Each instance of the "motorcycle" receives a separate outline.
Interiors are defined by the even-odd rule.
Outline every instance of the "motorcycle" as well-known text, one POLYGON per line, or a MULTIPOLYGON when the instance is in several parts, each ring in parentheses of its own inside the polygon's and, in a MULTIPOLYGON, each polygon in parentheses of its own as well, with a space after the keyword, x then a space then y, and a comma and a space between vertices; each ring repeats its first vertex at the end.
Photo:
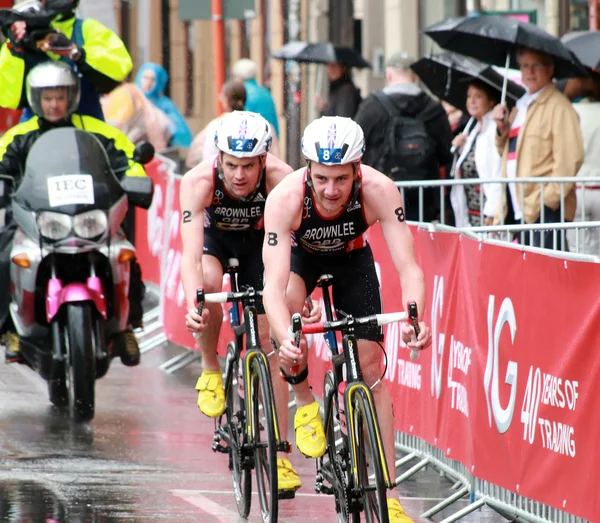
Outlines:
MULTIPOLYGON (((94 418, 95 398, 95 381, 107 373, 112 358, 124 350, 129 311, 130 262, 135 256, 135 248, 127 239, 121 228, 130 204, 148 209, 153 195, 152 179, 145 177, 125 177, 120 181, 111 169, 106 151, 95 135, 73 128, 61 128, 47 132, 37 139, 29 151, 21 184, 10 198, 10 211, 17 227, 10 256, 12 297, 10 313, 20 339, 24 362, 48 382, 49 398, 54 405, 68 408, 70 416, 76 422, 90 421, 94 418)), ((142 144, 136 148, 135 161, 147 164, 155 154, 151 144, 142 144)), ((0 207, 7 207, 8 201, 5 190, 0 192, 0 207)))

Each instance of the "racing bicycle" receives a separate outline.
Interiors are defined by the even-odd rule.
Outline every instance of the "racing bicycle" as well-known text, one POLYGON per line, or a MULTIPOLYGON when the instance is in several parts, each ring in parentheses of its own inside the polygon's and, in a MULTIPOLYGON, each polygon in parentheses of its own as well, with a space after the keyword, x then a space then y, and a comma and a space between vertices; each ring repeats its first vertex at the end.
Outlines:
POLYGON ((240 517, 247 518, 251 505, 252 470, 255 470, 260 509, 263 523, 276 523, 278 519, 278 500, 296 497, 294 491, 278 491, 277 452, 291 452, 291 445, 280 437, 269 364, 259 340, 256 304, 263 294, 249 286, 240 292, 237 282, 238 259, 229 259, 227 267, 231 284, 231 292, 205 294, 201 288, 197 292, 198 311, 200 315, 205 303, 231 303, 230 322, 234 335, 234 341, 228 344, 226 354, 224 380, 226 408, 222 416, 215 421, 216 428, 212 447, 213 451, 228 454, 235 498, 240 517), (240 321, 240 306, 243 311, 243 321, 240 321), (242 358, 245 338, 245 353, 242 358))
MULTIPOLYGON (((305 334, 325 333, 325 339, 332 353, 332 370, 327 372, 324 379, 324 427, 327 443, 326 454, 317 460, 317 471, 315 487, 316 492, 334 495, 338 522, 360 523, 360 513, 365 512, 366 522, 389 523, 386 495, 386 491, 396 487, 395 478, 389 475, 377 416, 371 391, 362 378, 354 329, 358 326, 380 326, 409 319, 418 338, 419 332, 417 307, 415 302, 409 302, 406 312, 400 312, 359 317, 345 316, 339 320, 333 320, 330 293, 332 275, 322 275, 316 284, 322 289, 326 318, 325 322, 301 325, 299 315, 294 315, 291 327, 298 339, 301 332, 305 334), (343 351, 339 352, 335 331, 343 333, 342 343, 343 351), (339 399, 343 393, 343 405, 339 399)), ((412 351, 411 358, 416 359, 418 352, 412 351)))

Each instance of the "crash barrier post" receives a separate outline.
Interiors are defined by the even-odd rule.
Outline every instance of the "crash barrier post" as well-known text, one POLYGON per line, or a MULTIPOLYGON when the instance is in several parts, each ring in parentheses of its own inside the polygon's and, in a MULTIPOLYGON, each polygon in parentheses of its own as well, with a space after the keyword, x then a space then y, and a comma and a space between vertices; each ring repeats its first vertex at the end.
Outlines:
MULTIPOLYGON (((600 499, 596 494, 594 477, 598 468, 596 442, 600 437, 600 425, 595 420, 595 399, 600 396, 600 360, 596 357, 597 327, 600 321, 600 298, 593 282, 600 280, 600 264, 595 257, 480 239, 474 231, 462 232, 448 226, 428 224, 411 224, 418 260, 425 274, 427 290, 425 321, 432 327, 433 343, 415 362, 401 342, 398 325, 386 326, 385 346, 388 363, 385 375, 394 404, 398 449, 404 452, 396 464, 406 470, 397 478, 401 483, 426 466, 437 468, 456 483, 451 497, 425 513, 427 518, 467 497, 469 504, 443 521, 455 521, 486 504, 505 515, 533 521, 571 522, 600 521, 600 499)), ((198 357, 191 335, 184 329, 185 304, 179 278, 181 254, 179 194, 180 177, 167 167, 154 173, 173 201, 156 200, 148 214, 147 253, 139 246, 140 261, 158 265, 165 338, 192 351, 167 367, 177 368, 198 357)), ((378 225, 367 232, 379 272, 385 311, 402 307, 397 275, 378 225)), ((322 334, 309 337, 310 383, 316 393, 322 393, 323 376, 330 367, 330 354, 322 334)), ((224 335, 219 342, 221 353, 229 340, 224 335)))

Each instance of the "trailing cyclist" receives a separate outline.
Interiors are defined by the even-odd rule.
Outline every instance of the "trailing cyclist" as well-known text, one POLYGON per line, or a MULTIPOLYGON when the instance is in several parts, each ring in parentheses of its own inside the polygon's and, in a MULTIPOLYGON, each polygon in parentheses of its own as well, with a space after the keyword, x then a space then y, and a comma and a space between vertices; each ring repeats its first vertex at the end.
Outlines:
MULTIPOLYGON (((222 320, 221 304, 207 304, 201 317, 197 312, 195 301, 197 288, 203 288, 206 293, 220 292, 228 258, 239 259, 239 286, 250 285, 256 290, 263 290, 263 267, 261 249, 264 236, 263 213, 267 196, 292 170, 290 166, 268 153, 272 140, 271 129, 266 120, 256 113, 236 110, 223 118, 215 133, 215 142, 220 154, 205 160, 186 174, 181 182, 180 197, 183 221, 181 231, 183 246, 181 277, 187 304, 186 326, 189 331, 199 333, 198 342, 202 355, 203 371, 197 382, 198 406, 201 412, 212 418, 218 418, 226 409, 223 380, 217 356, 217 347, 222 320)), ((281 435, 287 434, 288 387, 282 379, 273 379, 273 385, 281 435)), ((280 490, 295 490, 301 486, 301 481, 284 453, 278 456, 278 482, 280 490)), ((256 305, 259 313, 259 330, 262 347, 270 347, 269 328, 261 302, 256 305)), ((276 376, 279 372, 276 358, 271 358, 271 372, 276 376)))
MULTIPOLYGON (((264 304, 273 335, 280 345, 278 353, 282 371, 293 388, 298 409, 294 421, 297 448, 309 458, 318 458, 326 452, 326 442, 319 407, 308 385, 307 348, 304 340, 296 348, 288 331, 293 313, 301 312, 306 294, 312 292, 320 275, 329 274, 333 276, 333 295, 336 308, 356 317, 381 313, 381 295, 372 253, 364 235, 370 226, 379 222, 391 256, 400 278, 404 302, 415 301, 421 316, 425 308, 426 291, 423 273, 415 259, 412 234, 406 223, 402 199, 393 182, 381 172, 360 163, 365 149, 363 131, 352 119, 337 117, 323 117, 307 125, 302 140, 302 151, 309 165, 288 176, 269 196, 265 210, 265 238, 263 252, 265 272, 264 304)), ((379 344, 384 339, 381 328, 356 327, 355 334, 358 339, 359 358, 364 380, 370 386, 381 377, 382 351, 379 344)), ((387 387, 378 384, 372 390, 378 415, 386 459, 389 464, 395 463, 394 429, 392 402, 387 387)), ((420 334, 415 341, 413 328, 403 324, 402 337, 411 349, 421 350, 429 345, 431 337, 429 327, 420 321, 420 334)), ((404 512, 394 492, 388 492, 388 510, 390 523, 407 523, 411 521, 404 512)))

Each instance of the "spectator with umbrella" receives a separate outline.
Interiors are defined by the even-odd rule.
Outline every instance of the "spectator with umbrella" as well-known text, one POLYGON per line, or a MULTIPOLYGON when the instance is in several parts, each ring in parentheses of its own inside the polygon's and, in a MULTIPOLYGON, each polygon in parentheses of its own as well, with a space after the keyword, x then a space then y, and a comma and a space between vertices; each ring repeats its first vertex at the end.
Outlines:
MULTIPOLYGON (((444 48, 473 57, 494 65, 509 67, 517 65, 521 72, 523 83, 527 90, 510 113, 505 103, 495 106, 492 115, 499 129, 496 144, 502 157, 501 176, 513 179, 528 177, 568 177, 575 176, 583 160, 583 145, 577 114, 568 99, 553 86, 552 77, 586 76, 587 72, 572 53, 559 40, 536 26, 511 18, 492 16, 481 16, 473 18, 464 17, 441 22, 424 31, 444 48)), ((495 222, 523 221, 530 223, 572 221, 575 212, 576 200, 574 184, 548 184, 509 184, 508 193, 502 192, 495 222)), ((553 247, 553 236, 551 232, 533 234, 533 246, 553 247)))
MULTIPOLYGON (((336 46, 330 42, 308 43, 295 41, 287 44, 272 54, 275 59, 292 60, 301 63, 327 64, 327 73, 329 80, 329 92, 327 103, 317 93, 316 100, 316 107, 319 111, 321 116, 337 116, 354 118, 362 99, 359 90, 352 81, 351 68, 361 68, 370 67, 369 63, 365 60, 353 49, 348 47, 336 46)), ((320 80, 316 89, 320 91, 320 80)))
MULTIPOLYGON (((569 78, 566 83, 556 87, 564 88, 564 94, 573 102, 573 107, 579 116, 580 126, 584 144, 584 158, 583 163, 576 176, 583 181, 589 177, 600 178, 600 31, 583 31, 565 34, 561 39, 567 48, 572 51, 589 70, 590 75, 585 78, 569 78)), ((600 221, 600 185, 587 183, 583 184, 578 183, 576 192, 577 196, 577 207, 574 221, 600 221)), ((579 239, 579 252, 600 256, 600 229, 596 228, 576 231, 567 231, 567 237, 569 244, 575 244, 579 239)))
MULTIPOLYGON (((421 80, 434 95, 469 115, 470 119, 464 131, 456 136, 453 141, 453 151, 458 150, 458 156, 451 173, 457 178, 492 179, 500 177, 501 159, 495 146, 496 124, 491 115, 492 108, 499 102, 504 82, 504 77, 487 64, 451 53, 443 53, 423 58, 414 64, 412 68, 421 80)), ((450 197, 457 227, 479 226, 485 223, 490 225, 493 221, 502 187, 500 184, 475 184, 452 186, 450 197)), ((526 91, 514 82, 509 81, 506 86, 508 103, 512 106, 526 91)))

